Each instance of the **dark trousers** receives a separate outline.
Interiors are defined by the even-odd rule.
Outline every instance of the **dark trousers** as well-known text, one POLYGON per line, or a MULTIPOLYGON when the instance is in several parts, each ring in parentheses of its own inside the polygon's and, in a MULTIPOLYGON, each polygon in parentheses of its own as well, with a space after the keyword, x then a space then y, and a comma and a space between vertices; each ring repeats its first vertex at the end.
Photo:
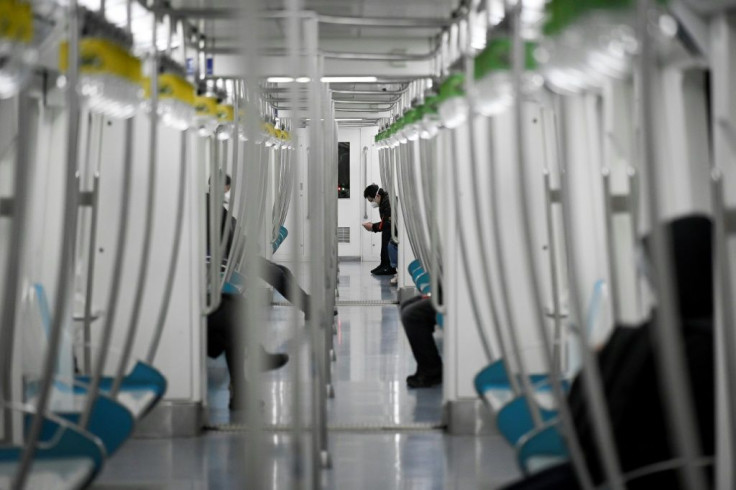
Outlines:
POLYGON ((433 336, 436 320, 436 312, 429 298, 415 297, 405 302, 401 308, 401 320, 417 364, 417 372, 428 375, 440 374, 442 370, 442 361, 433 336))
POLYGON ((287 267, 272 262, 260 257, 261 272, 262 278, 285 298, 304 312, 307 319, 309 318, 309 295, 302 289, 298 286, 298 282, 292 272, 287 267), (292 295, 292 284, 297 284, 296 296, 292 295))
POLYGON ((389 256, 388 248, 391 237, 391 231, 389 226, 381 231, 381 241, 380 266, 385 267, 391 267, 389 256))
POLYGON ((232 385, 237 393, 237 387, 244 387, 245 382, 244 371, 244 354, 243 349, 236 349, 237 342, 236 337, 238 326, 237 320, 238 308, 242 306, 237 303, 247 301, 240 296, 229 294, 223 294, 220 307, 207 317, 207 355, 212 358, 218 358, 224 351, 232 385))

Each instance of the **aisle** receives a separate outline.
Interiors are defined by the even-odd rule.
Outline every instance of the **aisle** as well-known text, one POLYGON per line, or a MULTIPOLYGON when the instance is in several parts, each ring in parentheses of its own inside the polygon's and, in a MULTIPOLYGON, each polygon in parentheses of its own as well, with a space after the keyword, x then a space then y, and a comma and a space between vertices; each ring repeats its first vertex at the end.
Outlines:
MULTIPOLYGON (((442 387, 423 390, 408 390, 404 379, 417 368, 400 324, 397 305, 341 307, 335 344, 337 360, 333 365, 335 396, 328 404, 329 423, 332 428, 329 439, 334 467, 325 474, 325 487, 332 489, 462 489, 493 488, 517 475, 513 453, 499 437, 450 437, 440 430, 415 430, 420 427, 439 425, 442 419, 442 387)), ((241 472, 246 454, 245 433, 208 431, 200 438, 162 441, 133 440, 110 462, 95 489, 200 489, 247 488, 248 477, 241 472)), ((369 272, 376 264, 344 261, 340 266, 340 300, 386 300, 395 298, 395 289, 390 287, 387 278, 374 278, 369 272)), ((292 387, 291 370, 286 368, 263 376, 265 415, 269 423, 285 427, 293 423, 290 410, 292 387)), ((267 471, 270 489, 294 489, 291 473, 291 438, 287 432, 273 432, 265 438, 263 452, 274 457, 267 471)), ((210 421, 215 424, 241 421, 227 410, 227 375, 223 365, 213 361, 210 371, 210 421)), ((294 353, 295 347, 288 322, 289 307, 273 307, 267 349, 294 353)), ((301 344, 303 393, 309 393, 306 364, 307 347, 301 344)), ((305 399, 301 412, 308 422, 309 404, 305 399)))

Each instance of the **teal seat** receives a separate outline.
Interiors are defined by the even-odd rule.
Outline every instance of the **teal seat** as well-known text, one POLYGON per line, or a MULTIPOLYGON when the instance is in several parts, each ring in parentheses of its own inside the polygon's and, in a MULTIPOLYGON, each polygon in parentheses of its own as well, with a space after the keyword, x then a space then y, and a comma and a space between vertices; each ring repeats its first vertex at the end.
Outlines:
POLYGON ((416 283, 419 278, 427 273, 424 268, 420 266, 419 268, 415 269, 411 276, 414 282, 416 283))
MULTIPOLYGON (((141 418, 150 412, 158 403, 163 397, 167 389, 167 382, 165 377, 155 368, 141 361, 137 361, 132 371, 123 378, 120 389, 120 393, 137 393, 144 392, 149 393, 154 396, 149 398, 145 405, 137 416, 141 418)), ((114 382, 114 377, 103 377, 100 382, 100 389, 103 393, 110 391, 114 382)), ((79 375, 74 378, 79 383, 88 385, 91 377, 79 375)))
POLYGON ((441 329, 444 328, 444 315, 440 313, 437 313, 436 316, 436 323, 441 329))
POLYGON ((558 429, 558 422, 554 419, 541 428, 524 435, 516 444, 517 452, 517 458, 519 466, 526 475, 532 474, 551 466, 565 462, 569 459, 568 451, 564 440, 558 429))
POLYGON ((410 275, 413 277, 414 273, 417 269, 422 267, 421 261, 418 259, 416 259, 409 264, 407 269, 410 275))
MULTIPOLYGON (((534 427, 534 423, 525 397, 520 396, 515 398, 504 406, 498 413, 496 417, 496 421, 499 431, 508 442, 514 447, 523 436, 529 433, 534 427)), ((554 419, 558 416, 557 411, 549 410, 539 407, 540 414, 543 421, 548 421, 554 419)))
POLYGON ((277 238, 272 242, 272 251, 275 253, 286 238, 288 235, 288 230, 283 226, 281 226, 279 230, 277 238))
MULTIPOLYGON (((53 415, 45 417, 41 442, 36 450, 33 464, 27 483, 29 488, 33 488, 34 477, 47 478, 49 474, 66 473, 74 476, 72 488, 86 488, 101 470, 107 455, 104 444, 91 432, 82 430, 64 419, 53 415)), ((0 488, 9 488, 9 487, 25 448, 17 446, 0 447, 0 488)), ((33 418, 33 415, 26 414, 26 427, 33 418)))
MULTIPOLYGON (((474 380, 475 389, 479 396, 483 397, 485 393, 491 390, 504 389, 511 389, 511 384, 503 361, 500 359, 495 361, 485 368, 480 371, 476 376, 474 380)), ((536 385, 547 382, 549 378, 549 374, 530 374, 529 378, 532 385, 536 385)))
MULTIPOLYGON (((120 391, 137 397, 140 393, 145 395, 145 403, 135 415, 138 419, 145 416, 163 397, 167 389, 167 382, 164 376, 152 366, 141 361, 137 361, 131 372, 122 379, 120 391)), ((45 330, 49 333, 51 322, 50 311, 45 290, 41 284, 33 284, 38 300, 41 317, 45 330)), ((73 389, 76 394, 86 394, 86 387, 91 383, 91 377, 84 375, 75 375, 75 385, 73 389)), ((109 392, 114 382, 114 377, 102 377, 100 381, 100 392, 109 392)), ((104 407, 109 406, 103 402, 104 407)))
MULTIPOLYGON (((121 404, 106 396, 102 395, 96 398, 91 414, 87 430, 99 438, 104 445, 107 455, 111 456, 122 446, 125 441, 131 437, 134 429, 135 420, 131 412, 121 404)), ((57 415, 75 424, 79 424, 81 413, 77 412, 57 412, 57 415)), ((54 430, 46 427, 47 423, 42 434, 42 441, 48 441, 53 438, 54 430)))

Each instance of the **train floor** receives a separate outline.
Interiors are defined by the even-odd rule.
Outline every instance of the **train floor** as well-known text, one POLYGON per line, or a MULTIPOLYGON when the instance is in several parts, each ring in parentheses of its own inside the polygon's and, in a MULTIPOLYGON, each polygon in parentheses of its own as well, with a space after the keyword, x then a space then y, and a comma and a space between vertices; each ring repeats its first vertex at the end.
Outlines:
MULTIPOLYGON (((513 450, 498 436, 450 436, 437 427, 442 419, 442 387, 408 391, 404 380, 416 367, 401 325, 396 304, 375 305, 340 306, 335 344, 336 361, 332 365, 335 398, 328 400, 329 447, 333 468, 322 472, 322 487, 332 489, 492 489, 518 477, 513 450)), ((242 415, 228 410, 228 377, 223 359, 209 360, 208 373, 209 428, 201 437, 158 440, 134 439, 109 461, 101 476, 92 488, 97 490, 222 489, 255 488, 245 463, 249 449, 248 432, 238 430, 242 415)), ((260 466, 266 477, 262 488, 284 489, 299 488, 294 475, 294 441, 287 429, 294 424, 291 410, 294 373, 291 367, 296 357, 300 361, 303 423, 309 425, 309 393, 306 346, 296 338, 289 321, 290 308, 276 305, 271 311, 268 331, 264 332, 264 344, 268 350, 288 352, 293 360, 283 369, 262 375, 263 418, 275 428, 262 439, 259 454, 268 464, 260 466)), ((340 262, 339 300, 393 300, 397 295, 388 278, 376 278, 369 273, 376 264, 367 262, 340 262)), ((305 460, 302 465, 305 482, 310 478, 310 464, 305 460)), ((308 431, 302 442, 306 449, 310 444, 308 431)), ((303 279, 304 271, 294 271, 303 279)))

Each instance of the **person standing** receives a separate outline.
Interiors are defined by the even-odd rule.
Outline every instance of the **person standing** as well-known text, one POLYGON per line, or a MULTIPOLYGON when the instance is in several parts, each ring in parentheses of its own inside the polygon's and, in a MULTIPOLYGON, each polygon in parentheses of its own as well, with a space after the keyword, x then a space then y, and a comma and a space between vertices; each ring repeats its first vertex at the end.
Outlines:
POLYGON ((381 233, 381 252, 380 256, 381 260, 379 266, 371 271, 372 274, 380 276, 385 275, 396 275, 396 270, 390 263, 388 247, 391 240, 391 227, 392 225, 390 200, 387 192, 375 184, 371 184, 364 190, 364 196, 371 206, 379 209, 381 221, 375 223, 367 222, 363 223, 363 227, 368 231, 377 233, 381 233))

